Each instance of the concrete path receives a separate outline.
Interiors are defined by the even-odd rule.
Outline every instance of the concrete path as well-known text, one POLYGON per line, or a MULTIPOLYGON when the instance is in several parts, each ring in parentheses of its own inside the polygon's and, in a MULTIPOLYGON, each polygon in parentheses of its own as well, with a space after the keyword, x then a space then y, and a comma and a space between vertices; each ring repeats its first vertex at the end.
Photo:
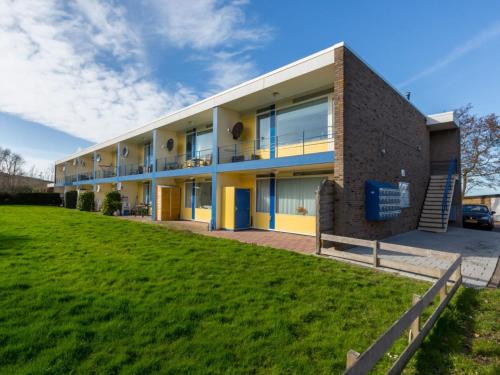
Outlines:
MULTIPOLYGON (((474 287, 483 287, 487 286, 494 273, 500 254, 500 233, 452 227, 449 227, 447 233, 434 233, 415 230, 388 238, 385 242, 431 249, 445 252, 462 254, 462 272, 464 285, 474 287)), ((440 268, 447 268, 450 263, 445 260, 430 257, 405 255, 393 252, 381 251, 380 255, 389 259, 407 262, 412 264, 440 268)), ((357 247, 359 248, 349 249, 350 252, 361 254, 371 254, 371 249, 357 247)))

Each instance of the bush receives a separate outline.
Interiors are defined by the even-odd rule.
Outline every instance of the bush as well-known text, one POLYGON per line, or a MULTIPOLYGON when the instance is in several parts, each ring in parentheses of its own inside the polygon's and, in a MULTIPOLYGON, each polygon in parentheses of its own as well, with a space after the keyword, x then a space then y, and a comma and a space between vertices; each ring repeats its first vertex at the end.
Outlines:
POLYGON ((67 191, 65 194, 64 202, 64 206, 67 208, 71 208, 72 209, 76 208, 77 201, 77 197, 78 195, 77 191, 67 191))
POLYGON ((94 211, 95 207, 94 194, 94 192, 83 192, 79 194, 78 199, 77 208, 81 211, 94 211))
POLYGON ((108 215, 113 215, 115 211, 120 210, 122 205, 121 202, 121 194, 117 191, 112 191, 107 193, 103 202, 102 206, 102 210, 103 214, 108 215))
POLYGON ((31 205, 54 206, 59 206, 63 203, 61 197, 59 193, 44 193, 41 192, 37 193, 0 193, 0 205, 31 205))

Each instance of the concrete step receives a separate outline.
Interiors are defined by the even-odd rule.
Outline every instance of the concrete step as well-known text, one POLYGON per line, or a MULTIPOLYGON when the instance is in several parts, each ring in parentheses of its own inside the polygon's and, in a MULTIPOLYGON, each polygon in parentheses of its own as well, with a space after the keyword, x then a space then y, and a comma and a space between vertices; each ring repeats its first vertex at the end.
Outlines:
POLYGON ((424 226, 420 226, 419 225, 418 230, 431 232, 442 233, 446 232, 447 230, 447 228, 436 228, 424 226))

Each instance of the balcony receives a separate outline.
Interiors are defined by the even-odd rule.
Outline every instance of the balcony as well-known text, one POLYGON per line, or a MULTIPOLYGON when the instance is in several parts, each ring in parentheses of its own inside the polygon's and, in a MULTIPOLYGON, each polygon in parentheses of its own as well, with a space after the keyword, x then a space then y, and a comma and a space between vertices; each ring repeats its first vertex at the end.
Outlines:
POLYGON ((153 166, 151 165, 145 165, 137 163, 137 164, 134 163, 130 164, 120 165, 120 176, 138 175, 143 174, 152 173, 153 171, 153 166))
POLYGON ((96 170, 96 179, 110 178, 116 176, 116 167, 112 165, 108 165, 110 166, 99 166, 99 169, 96 170))
POLYGON ((232 163, 253 160, 263 160, 267 159, 318 153, 334 150, 334 140, 332 134, 310 134, 306 131, 298 133, 292 133, 284 134, 270 138, 263 138, 219 147, 219 164, 232 163))
POLYGON ((93 172, 89 171, 90 172, 81 172, 77 175, 78 177, 78 181, 83 181, 92 180, 93 178, 93 172))
POLYGON ((200 150, 193 153, 184 154, 176 155, 171 157, 161 158, 156 160, 157 171, 164 171, 182 169, 200 167, 208 166, 212 165, 212 149, 206 149, 204 150, 200 150))

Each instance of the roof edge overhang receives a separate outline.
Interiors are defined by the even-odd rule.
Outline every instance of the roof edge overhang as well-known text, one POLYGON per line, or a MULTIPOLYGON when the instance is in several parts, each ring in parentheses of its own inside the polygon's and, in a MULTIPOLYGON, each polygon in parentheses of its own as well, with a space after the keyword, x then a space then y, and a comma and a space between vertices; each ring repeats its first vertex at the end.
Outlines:
POLYGON ((426 117, 426 121, 429 131, 440 131, 444 130, 457 129, 459 128, 457 116, 455 111, 451 111, 447 112, 439 113, 428 115, 426 117))
POLYGON ((57 165, 113 145, 120 142, 174 122, 189 118, 189 117, 240 98, 265 89, 307 73, 325 67, 334 63, 334 50, 345 46, 345 42, 339 42, 327 48, 245 82, 183 108, 153 121, 145 125, 103 142, 94 145, 72 154, 55 162, 56 166, 57 165))

